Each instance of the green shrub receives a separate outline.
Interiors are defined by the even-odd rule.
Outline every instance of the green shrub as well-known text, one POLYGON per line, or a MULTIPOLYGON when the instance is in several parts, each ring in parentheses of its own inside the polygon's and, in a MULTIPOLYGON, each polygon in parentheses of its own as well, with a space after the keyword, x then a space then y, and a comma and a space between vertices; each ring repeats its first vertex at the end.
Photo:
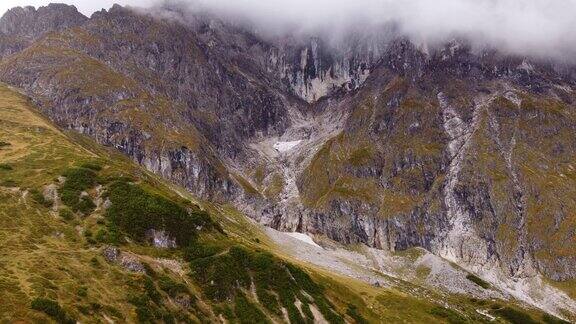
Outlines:
POLYGON ((136 297, 130 297, 128 301, 136 307, 136 311, 138 322, 143 323, 149 323, 153 321, 154 317, 152 312, 152 308, 149 304, 149 300, 143 296, 138 296, 136 297))
POLYGON ((4 163, 0 163, 0 170, 4 170, 8 171, 13 170, 13 167, 9 164, 4 163))
POLYGON ((197 241, 192 241, 184 250, 184 259, 187 261, 191 261, 199 258, 203 258, 211 256, 221 252, 223 248, 215 244, 211 243, 201 243, 197 241))
POLYGON ((89 169, 95 171, 100 171, 102 170, 102 166, 99 164, 95 162, 88 162, 81 165, 81 168, 89 169))
POLYGON ((530 315, 523 312, 510 307, 505 307, 500 309, 495 310, 494 313, 502 317, 511 323, 516 324, 534 324, 539 323, 533 319, 530 315))
POLYGON ((86 215, 91 213, 96 207, 96 206, 90 197, 86 196, 82 197, 81 196, 77 205, 76 204, 77 210, 86 215))
POLYGON ((247 270, 232 257, 228 254, 217 256, 197 259, 191 262, 192 275, 201 285, 206 296, 210 299, 216 301, 224 301, 233 296, 238 286, 248 288, 250 284, 250 278, 247 270))
POLYGON ((259 301, 266 309, 273 313, 277 315, 281 315, 282 313, 277 297, 269 291, 261 287, 257 287, 256 289, 256 293, 259 301))
POLYGON ((144 280, 144 288, 148 297, 154 302, 159 305, 161 304, 161 296, 156 287, 153 280, 150 277, 146 276, 144 280))
POLYGON ((312 300, 326 320, 330 323, 344 323, 344 319, 336 312, 334 307, 324 294, 324 288, 314 282, 310 276, 298 267, 287 263, 267 252, 254 251, 242 246, 232 246, 227 253, 222 253, 202 258, 198 258, 191 261, 191 276, 197 281, 203 292, 209 299, 219 302, 237 298, 239 292, 238 288, 249 289, 253 282, 258 299, 264 308, 275 314, 281 315, 281 307, 286 308, 290 322, 295 323, 306 323, 313 319, 308 304, 312 300), (295 305, 297 297, 302 303, 306 321, 302 316, 302 314, 295 305), (303 291, 310 296, 306 298, 303 291))
POLYGON ((437 317, 445 319, 448 323, 453 324, 462 324, 467 323, 467 320, 462 316, 456 312, 450 309, 445 308, 440 306, 437 306, 428 312, 431 314, 437 317))
POLYGON ((84 286, 80 287, 79 287, 77 291, 77 295, 80 297, 87 297, 88 292, 88 288, 84 286))
POLYGON ((59 191, 62 202, 69 207, 75 212, 79 211, 85 214, 89 214, 96 207, 90 198, 85 196, 81 198, 81 193, 95 186, 97 181, 97 175, 93 170, 84 168, 75 168, 67 171, 63 174, 66 178, 66 180, 59 191))
POLYGON ((472 274, 469 274, 465 277, 469 280, 473 282, 479 286, 485 289, 486 289, 490 288, 490 284, 478 277, 472 274))
POLYGON ((0 180, 0 186, 7 187, 17 187, 18 185, 18 183, 12 179, 4 179, 0 180))
POLYGON ((36 189, 30 189, 29 192, 30 196, 32 199, 32 200, 41 205, 48 208, 52 206, 53 204, 53 202, 46 199, 42 193, 36 189))
POLYGON ((213 222, 207 214, 199 213, 189 214, 187 209, 181 205, 159 195, 150 193, 136 185, 121 181, 117 181, 110 184, 106 194, 112 204, 106 211, 106 217, 121 230, 127 233, 134 239, 141 242, 145 240, 147 232, 152 229, 165 230, 169 236, 174 238, 179 246, 187 246, 196 240, 197 234, 196 226, 212 226, 213 222))
POLYGON ((561 319, 549 314, 544 314, 542 320, 543 318, 543 322, 547 324, 569 324, 569 322, 561 319))
POLYGON ((231 308, 226 304, 222 304, 224 305, 214 305, 213 309, 215 314, 218 315, 223 315, 228 321, 228 322, 232 323, 234 319, 234 314, 231 308))
POLYGON ((184 284, 175 281, 170 278, 171 277, 165 276, 161 276, 158 281, 158 285, 160 289, 168 294, 169 296, 174 297, 180 294, 186 293, 188 294, 189 292, 188 287, 184 284))
POLYGON ((235 300, 235 313, 239 320, 241 324, 253 324, 270 323, 270 322, 263 312, 256 306, 247 299, 243 293, 237 293, 235 300))
POLYGON ((359 313, 357 308, 355 305, 351 304, 349 304, 347 309, 346 314, 353 318, 357 324, 368 324, 368 321, 359 313))
POLYGON ((101 228, 100 228, 95 235, 94 239, 95 239, 96 242, 102 243, 106 243, 107 241, 108 233, 105 229, 101 228))
POLYGON ((66 221, 70 221, 74 219, 75 217, 75 215, 70 209, 66 208, 62 208, 64 209, 60 209, 59 214, 60 217, 66 221))
POLYGON ((54 319, 56 322, 64 324, 73 324, 77 322, 69 316, 60 306, 58 303, 52 300, 43 298, 37 298, 32 301, 31 306, 32 309, 43 312, 54 319))
POLYGON ((313 323, 314 321, 314 316, 310 308, 310 307, 309 303, 305 302, 303 302, 301 308, 301 309, 305 316, 308 323, 313 323))

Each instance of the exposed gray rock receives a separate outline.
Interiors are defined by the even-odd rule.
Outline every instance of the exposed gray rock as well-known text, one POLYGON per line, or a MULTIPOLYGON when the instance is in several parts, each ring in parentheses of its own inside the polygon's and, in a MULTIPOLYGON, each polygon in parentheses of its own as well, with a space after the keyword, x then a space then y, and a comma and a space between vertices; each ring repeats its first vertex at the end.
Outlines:
POLYGON ((147 230, 146 236, 152 243, 155 247, 162 248, 176 248, 177 246, 176 241, 175 239, 170 237, 165 231, 161 230, 158 230, 152 229, 148 231, 147 230))
POLYGON ((175 303, 184 309, 189 309, 192 305, 192 301, 191 297, 187 294, 180 294, 173 299, 175 303))
POLYGON ((31 6, 23 7, 16 7, 7 11, 0 19, 0 33, 11 35, 22 36, 30 38, 35 38, 43 34, 51 31, 60 30, 81 25, 89 19, 81 14, 75 7, 64 4, 59 4, 53 3, 46 6, 42 6, 37 9, 31 6))
POLYGON ((146 271, 145 267, 140 261, 137 256, 131 253, 123 252, 118 248, 112 246, 108 246, 104 248, 102 253, 106 260, 111 263, 116 264, 128 271, 138 273, 145 273, 146 271))
POLYGON ((118 259, 120 255, 120 250, 116 247, 112 246, 108 246, 103 249, 103 252, 102 252, 107 261, 113 263, 117 262, 118 259))

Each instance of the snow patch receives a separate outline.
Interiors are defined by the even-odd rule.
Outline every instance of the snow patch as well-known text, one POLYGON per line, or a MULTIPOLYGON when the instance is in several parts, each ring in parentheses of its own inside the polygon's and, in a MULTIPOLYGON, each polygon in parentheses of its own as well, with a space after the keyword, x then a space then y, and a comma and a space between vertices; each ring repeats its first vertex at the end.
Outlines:
POLYGON ((282 142, 277 142, 273 145, 274 149, 275 149, 280 152, 285 152, 289 151, 299 144, 300 144, 302 140, 298 140, 294 141, 282 142))
POLYGON ((287 235, 304 242, 306 243, 322 249, 323 248, 316 243, 313 240, 309 235, 303 233, 293 232, 289 232, 291 233, 286 233, 287 235))

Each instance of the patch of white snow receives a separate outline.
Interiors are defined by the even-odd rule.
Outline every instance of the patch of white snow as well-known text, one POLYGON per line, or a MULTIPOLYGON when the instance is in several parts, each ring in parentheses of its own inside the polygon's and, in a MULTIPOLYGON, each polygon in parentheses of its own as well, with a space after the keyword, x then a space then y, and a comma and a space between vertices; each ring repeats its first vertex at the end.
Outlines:
POLYGON ((300 144, 301 140, 297 140, 295 141, 281 142, 277 142, 273 145, 274 149, 275 149, 280 152, 285 152, 289 151, 299 144, 300 144))
POLYGON ((291 232, 289 233, 285 233, 290 236, 306 243, 322 249, 323 248, 316 243, 313 240, 309 235, 303 233, 295 232, 291 232))

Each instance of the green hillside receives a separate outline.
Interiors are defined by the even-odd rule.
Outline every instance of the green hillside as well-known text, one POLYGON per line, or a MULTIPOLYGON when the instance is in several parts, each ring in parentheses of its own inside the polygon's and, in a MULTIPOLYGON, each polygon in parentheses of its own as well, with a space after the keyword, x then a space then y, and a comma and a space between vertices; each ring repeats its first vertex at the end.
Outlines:
POLYGON ((470 300, 456 296, 440 296, 431 292, 427 299, 418 299, 398 290, 380 288, 304 265, 286 255, 265 237, 256 225, 248 221, 229 206, 220 206, 196 201, 178 188, 174 188, 117 154, 76 135, 63 133, 36 113, 28 99, 4 86, 0 88, 0 322, 44 322, 48 320, 62 323, 131 322, 188 323, 209 322, 256 323, 289 322, 293 323, 442 322, 450 323, 483 322, 486 318, 475 311, 475 307, 491 307, 501 317, 542 318, 540 313, 527 314, 498 302, 470 300), (151 230, 163 233, 167 248, 155 247, 151 239, 151 230))

